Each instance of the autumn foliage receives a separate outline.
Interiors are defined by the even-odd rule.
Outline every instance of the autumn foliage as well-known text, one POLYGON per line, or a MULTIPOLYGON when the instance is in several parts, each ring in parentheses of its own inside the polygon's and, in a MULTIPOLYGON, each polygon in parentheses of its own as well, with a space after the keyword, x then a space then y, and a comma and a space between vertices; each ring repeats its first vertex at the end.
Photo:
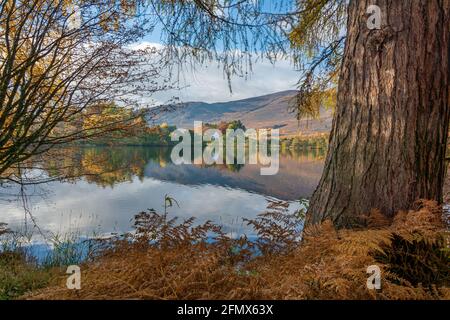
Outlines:
POLYGON ((99 252, 82 267, 82 290, 72 292, 65 287, 65 277, 61 277, 60 284, 28 295, 32 299, 450 299, 449 255, 447 222, 440 206, 431 201, 419 201, 413 211, 399 212, 393 220, 388 220, 376 210, 367 215, 368 228, 356 230, 336 230, 329 221, 306 228, 302 234, 303 239, 299 242, 293 235, 298 234, 298 224, 292 222, 298 217, 281 216, 282 204, 277 202, 264 214, 250 222, 265 241, 258 243, 245 238, 231 239, 224 234, 221 228, 209 222, 196 227, 192 218, 177 225, 177 219, 168 219, 166 214, 161 215, 152 210, 137 215, 135 221, 135 231, 129 235, 99 242, 99 252), (382 272, 382 290, 367 290, 367 266, 378 265, 382 272), (262 248, 266 254, 259 254, 262 248))

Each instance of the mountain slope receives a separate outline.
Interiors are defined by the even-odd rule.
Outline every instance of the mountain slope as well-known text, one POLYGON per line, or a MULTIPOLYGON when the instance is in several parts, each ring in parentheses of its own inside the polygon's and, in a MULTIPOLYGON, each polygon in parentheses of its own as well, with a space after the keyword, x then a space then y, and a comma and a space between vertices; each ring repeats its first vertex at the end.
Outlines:
POLYGON ((314 120, 301 120, 300 123, 295 119, 295 114, 288 112, 288 107, 297 91, 284 91, 277 93, 236 101, 212 103, 196 102, 190 102, 178 104, 170 107, 166 106, 158 107, 152 110, 153 115, 150 122, 157 124, 165 122, 171 125, 175 125, 180 128, 193 128, 194 121, 201 121, 211 123, 216 123, 223 121, 241 120, 247 128, 279 128, 282 135, 294 134, 300 131, 307 134, 329 132, 331 128, 332 116, 331 112, 326 110, 321 110, 321 114, 320 119, 314 120))

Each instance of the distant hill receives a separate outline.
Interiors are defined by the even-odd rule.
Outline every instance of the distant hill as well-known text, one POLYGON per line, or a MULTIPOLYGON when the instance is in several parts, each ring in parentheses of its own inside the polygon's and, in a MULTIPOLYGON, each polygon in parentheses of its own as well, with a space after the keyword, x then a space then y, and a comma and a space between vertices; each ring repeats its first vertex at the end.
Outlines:
POLYGON ((279 128, 282 135, 289 135, 294 134, 300 131, 305 134, 314 133, 322 133, 331 131, 332 115, 331 111, 325 110, 321 110, 321 115, 319 119, 315 120, 301 120, 299 124, 294 115, 288 111, 288 106, 297 92, 295 91, 285 91, 276 93, 242 100, 215 103, 195 102, 190 102, 182 103, 171 106, 162 106, 154 108, 149 122, 156 124, 167 123, 178 127, 192 129, 194 121, 201 121, 211 123, 216 123, 223 121, 241 120, 247 128, 279 128))

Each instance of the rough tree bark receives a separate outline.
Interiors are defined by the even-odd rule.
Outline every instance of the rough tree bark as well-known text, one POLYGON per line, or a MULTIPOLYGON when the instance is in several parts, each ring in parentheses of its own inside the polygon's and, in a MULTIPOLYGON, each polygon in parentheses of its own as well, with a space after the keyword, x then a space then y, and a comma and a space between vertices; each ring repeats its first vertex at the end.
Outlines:
POLYGON ((393 216, 398 210, 409 209, 416 200, 423 198, 441 201, 445 169, 444 165, 450 113, 449 75, 450 71, 450 0, 351 0, 349 6, 347 41, 340 75, 338 99, 323 176, 311 200, 308 223, 316 223, 330 218, 340 226, 350 226, 372 209, 379 208, 386 216, 393 216), (374 3, 381 8, 382 25, 380 30, 368 30, 366 9, 374 3))

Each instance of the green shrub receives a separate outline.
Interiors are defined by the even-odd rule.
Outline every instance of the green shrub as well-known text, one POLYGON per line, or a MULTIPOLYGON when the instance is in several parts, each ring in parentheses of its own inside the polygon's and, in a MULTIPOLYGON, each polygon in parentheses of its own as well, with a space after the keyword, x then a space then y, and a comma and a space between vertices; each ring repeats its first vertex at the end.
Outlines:
POLYGON ((50 269, 39 268, 35 262, 27 261, 25 254, 18 252, 2 252, 0 255, 0 300, 8 300, 16 298, 34 290, 45 287, 49 284, 52 277, 52 273, 50 269))

